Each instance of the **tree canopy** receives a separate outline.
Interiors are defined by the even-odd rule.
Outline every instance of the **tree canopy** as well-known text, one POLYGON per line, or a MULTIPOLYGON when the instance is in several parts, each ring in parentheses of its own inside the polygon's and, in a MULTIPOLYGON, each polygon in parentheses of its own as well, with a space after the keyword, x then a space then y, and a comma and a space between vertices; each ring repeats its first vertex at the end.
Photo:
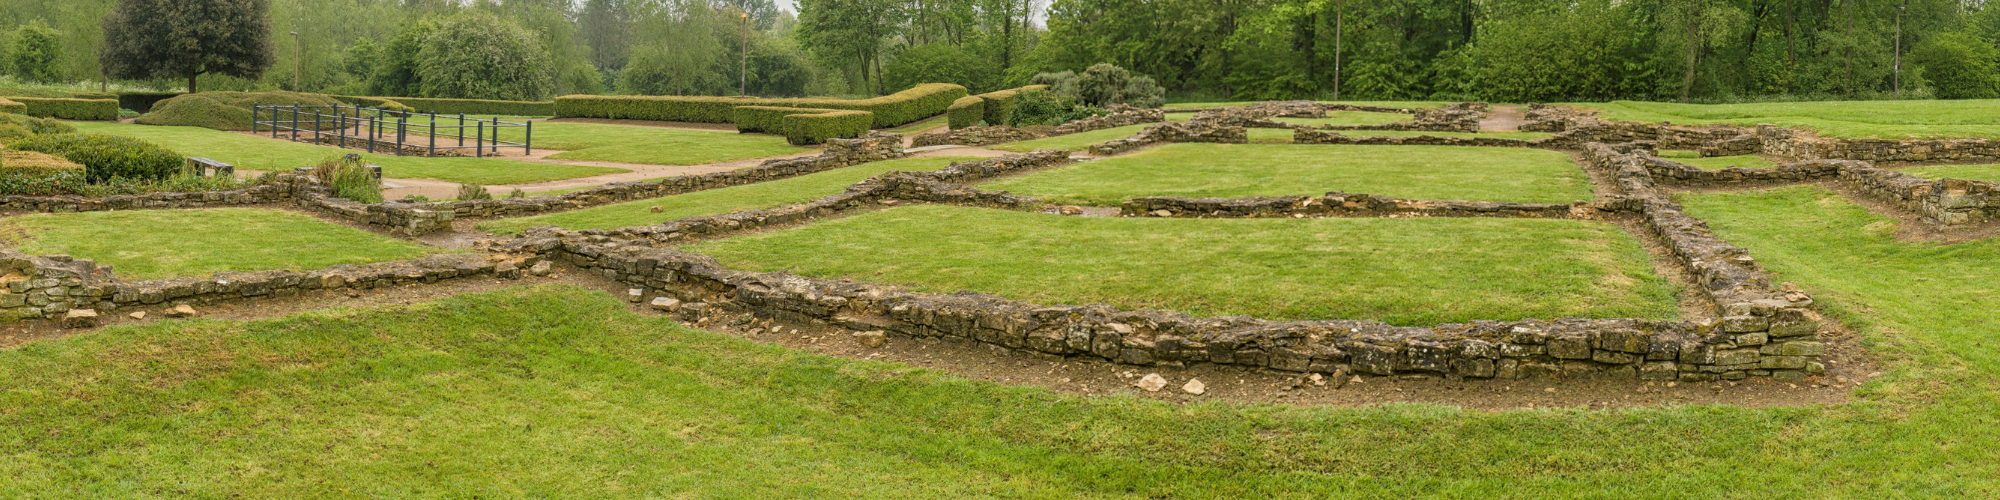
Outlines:
POLYGON ((274 61, 269 0, 118 0, 117 6, 103 20, 104 46, 99 58, 105 74, 113 78, 140 79, 185 77, 189 93, 197 92, 197 78, 204 74, 220 74, 249 79, 259 77, 274 61))

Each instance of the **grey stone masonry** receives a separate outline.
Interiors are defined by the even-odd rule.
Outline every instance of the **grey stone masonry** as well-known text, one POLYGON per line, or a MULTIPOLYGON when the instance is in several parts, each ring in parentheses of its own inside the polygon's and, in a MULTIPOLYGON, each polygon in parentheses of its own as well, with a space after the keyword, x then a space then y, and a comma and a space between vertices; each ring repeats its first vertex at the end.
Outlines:
POLYGON ((1553 204, 1416 200, 1340 192, 1331 192, 1321 197, 1295 196, 1236 198, 1149 197, 1129 199, 1120 204, 1120 215, 1131 217, 1157 216, 1221 218, 1294 217, 1368 217, 1391 216, 1549 218, 1592 219, 1607 213, 1620 211, 1621 202, 1553 204))

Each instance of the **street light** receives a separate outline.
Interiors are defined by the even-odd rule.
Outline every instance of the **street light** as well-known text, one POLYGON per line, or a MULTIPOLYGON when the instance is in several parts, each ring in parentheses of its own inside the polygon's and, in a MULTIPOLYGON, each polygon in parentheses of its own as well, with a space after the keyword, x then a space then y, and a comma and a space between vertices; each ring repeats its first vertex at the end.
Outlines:
POLYGON ((740 83, 739 96, 747 96, 747 52, 750 30, 749 17, 746 12, 740 14, 744 24, 744 35, 742 49, 742 60, 740 70, 740 83))
POLYGON ((291 31, 290 33, 294 38, 295 43, 294 58, 294 87, 292 90, 295 92, 301 91, 300 82, 300 63, 301 57, 300 52, 301 48, 299 33, 298 31, 291 31))

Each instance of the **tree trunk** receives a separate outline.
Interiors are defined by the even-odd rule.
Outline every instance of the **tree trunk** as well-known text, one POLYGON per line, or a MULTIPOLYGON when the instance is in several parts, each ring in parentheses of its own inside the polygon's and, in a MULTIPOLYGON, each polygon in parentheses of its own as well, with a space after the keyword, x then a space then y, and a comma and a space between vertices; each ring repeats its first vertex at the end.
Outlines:
POLYGON ((200 73, 190 73, 187 78, 187 85, 189 94, 197 93, 197 78, 200 73))
POLYGON ((1686 65, 1680 101, 1685 103, 1690 98, 1692 86, 1695 80, 1699 49, 1698 28, 1698 21, 1692 14, 1687 21, 1686 32, 1686 65))

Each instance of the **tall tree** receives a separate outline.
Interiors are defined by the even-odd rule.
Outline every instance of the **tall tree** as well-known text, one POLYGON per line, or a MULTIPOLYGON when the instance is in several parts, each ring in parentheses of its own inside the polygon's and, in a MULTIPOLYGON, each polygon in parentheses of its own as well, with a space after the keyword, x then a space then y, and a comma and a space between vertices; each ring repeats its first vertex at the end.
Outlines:
POLYGON ((23 80, 34 82, 53 82, 58 80, 60 72, 58 64, 61 53, 61 41, 62 33, 45 25, 38 20, 20 28, 16 32, 10 57, 15 73, 23 80))
POLYGON ((117 7, 103 20, 105 43, 99 57, 105 74, 113 78, 136 79, 186 77, 188 92, 197 92, 197 78, 204 74, 219 74, 251 79, 258 78, 274 61, 268 0, 119 0, 117 7))

